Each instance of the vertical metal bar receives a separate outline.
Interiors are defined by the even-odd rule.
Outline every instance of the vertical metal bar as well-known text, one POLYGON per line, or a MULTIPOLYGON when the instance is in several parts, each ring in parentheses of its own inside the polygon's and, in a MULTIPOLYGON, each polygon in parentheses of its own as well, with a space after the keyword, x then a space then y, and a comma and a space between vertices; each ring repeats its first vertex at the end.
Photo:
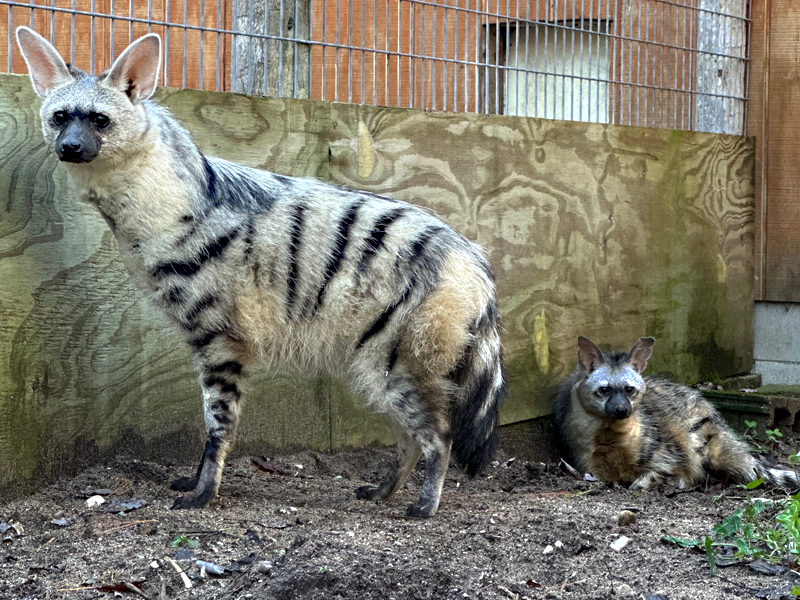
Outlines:
MULTIPOLYGON (((638 3, 637 26, 637 48, 636 71, 636 83, 641 85, 640 69, 641 65, 641 47, 642 43, 641 30, 641 2, 638 3)), ((636 109, 636 124, 639 125, 640 121, 640 100, 642 87, 637 88, 636 109)), ((644 88, 646 95, 646 88, 644 88)))
MULTIPOLYGON (((678 19, 679 13, 677 13, 678 8, 676 5, 673 9, 674 14, 671 23, 675 33, 674 40, 675 47, 674 54, 674 59, 672 67, 674 72, 674 78, 673 89, 678 90, 678 84, 677 68, 678 62, 678 19)), ((677 92, 673 92, 673 118, 672 127, 677 129, 677 107, 678 103, 677 92)))
POLYGON ((152 30, 152 1, 154 0, 148 0, 148 32, 149 34, 152 30))
MULTIPOLYGON (((71 13, 70 36, 70 60, 71 64, 75 64, 75 29, 76 13, 75 15, 76 7, 76 0, 71 0, 71 7, 72 13, 71 13)), ((9 5, 9 34, 12 31, 11 26, 11 8, 9 5)), ((11 44, 11 36, 9 35, 9 44, 11 44)), ((11 60, 11 56, 9 52, 9 63, 11 60)))
MULTIPOLYGON (((164 47, 164 85, 169 87, 169 68, 170 30, 170 26, 166 25, 164 29, 164 38, 165 42, 164 47)), ((165 0, 165 22, 172 24, 171 18, 170 0, 165 0)))
MULTIPOLYGON (((447 43, 448 21, 447 16, 448 12, 447 7, 447 0, 445 0, 445 5, 443 9, 443 55, 442 57, 444 60, 442 64, 442 109, 446 111, 447 109, 447 91, 448 87, 447 72, 447 55, 448 47, 447 43)), ((454 63, 454 65, 454 79, 456 72, 454 63)), ((456 57, 454 53, 454 58, 456 57)))
POLYGON ((221 70, 220 57, 221 35, 219 31, 221 28, 221 0, 217 0, 217 13, 216 26, 217 30, 216 41, 216 58, 215 81, 215 90, 219 91, 221 88, 221 70))
MULTIPOLYGON (((304 83, 307 89, 307 96, 309 99, 313 97, 311 89, 312 85, 312 52, 314 45, 310 43, 313 41, 313 25, 314 21, 313 8, 315 0, 303 0, 308 2, 308 20, 306 26, 306 38, 309 42, 307 50, 308 52, 307 58, 309 71, 306 75, 306 80, 304 83)), ((323 22, 323 28, 326 26, 323 22)), ((295 23, 297 23, 297 19, 295 19, 295 23)))
MULTIPOLYGON (((548 116, 548 62, 548 55, 549 43, 548 36, 550 27, 549 22, 549 5, 547 5, 545 9, 546 18, 544 29, 544 45, 543 50, 544 58, 543 60, 544 64, 541 70, 544 74, 543 81, 543 105, 544 112, 542 116, 546 119, 548 116)), ((538 50, 538 28, 537 30, 537 52, 538 50)), ((539 66, 537 61, 537 71, 539 66)), ((537 95, 537 103, 538 101, 538 93, 537 95)))
MULTIPOLYGON (((458 111, 458 73, 459 69, 458 64, 458 50, 459 28, 459 14, 458 5, 456 0, 456 10, 454 10, 454 32, 453 36, 454 50, 453 57, 455 62, 453 64, 453 110, 454 112, 458 111)), ((445 31, 447 31, 447 23, 445 19, 445 31)))
MULTIPOLYGON (((663 114, 664 112, 664 58, 665 49, 663 45, 660 48, 659 87, 661 88, 660 92, 661 100, 659 104, 659 119, 657 125, 659 128, 664 126, 663 114)), ((663 21, 666 21, 666 8, 662 6, 662 15, 663 21)), ((662 32, 666 29, 662 24, 661 30, 662 32)), ((663 42, 663 35, 661 38, 663 42)), ((668 93, 667 95, 667 102, 668 100, 668 93)))
MULTIPOLYGON (((526 18, 525 41, 525 114, 528 117, 533 116, 538 117, 538 74, 534 72, 534 112, 532 116, 529 107, 530 87, 529 80, 531 69, 531 65, 529 61, 530 31, 531 20, 530 13, 530 0, 526 0, 526 18)), ((536 0, 536 13, 533 20, 536 22, 535 30, 534 67, 538 71, 538 39, 540 26, 539 23, 539 0, 536 0)))
POLYGON ((353 4, 355 0, 347 0, 348 4, 348 80, 348 102, 352 104, 352 94, 353 90, 352 79, 352 55, 353 51, 352 49, 353 45, 352 41, 353 27, 353 4))
POLYGON ((616 67, 617 63, 617 34, 619 22, 618 11, 618 4, 619 0, 614 0, 613 29, 609 29, 613 36, 611 45, 612 49, 610 60, 611 66, 609 79, 613 82, 611 85, 611 106, 609 122, 615 124, 622 120, 618 117, 617 110, 617 100, 618 92, 621 101, 621 90, 622 86, 617 81, 617 71, 616 67))
MULTIPOLYGON (((434 0, 433 13, 433 74, 431 78, 431 88, 433 92, 433 110, 436 110, 436 59, 438 59, 438 49, 436 45, 436 0, 434 0)), ((447 109, 447 62, 442 62, 442 108, 447 109)), ((442 52, 442 57, 447 59, 447 7, 444 10, 444 48, 442 52)))
MULTIPOLYGON (((520 71, 519 67, 520 49, 520 0, 516 0, 516 9, 515 38, 515 68, 514 72, 515 90, 516 90, 514 99, 515 107, 515 115, 520 115, 520 71)), ((527 99, 527 87, 524 91, 527 99)))
MULTIPOLYGON (((199 32, 199 76, 198 89, 204 89, 204 75, 203 71, 204 61, 204 28, 205 24, 204 20, 205 10, 205 0, 201 0, 200 7, 199 24, 201 28, 199 32)), ((187 59, 184 56, 184 61, 187 59)))
MULTIPOLYGON (((95 0, 91 0, 90 10, 92 14, 90 18, 90 74, 93 75, 95 74, 95 6, 95 0)), ((31 10, 31 22, 33 19, 33 15, 31 10)), ((166 60, 165 62, 165 72, 166 70, 166 60)))
POLYGON ((327 6, 328 0, 321 0, 322 4, 322 77, 321 92, 322 100, 327 100, 326 91, 326 58, 327 36, 327 29, 328 25, 327 16, 327 6))
POLYGON ((498 114, 504 114, 509 100, 508 101, 509 59, 510 27, 511 20, 510 17, 510 0, 506 0, 506 7, 505 40, 505 53, 504 62, 502 66, 504 83, 504 98, 505 106, 498 106, 497 108, 498 114))
MULTIPOLYGON (((293 60, 292 69, 292 91, 291 98, 298 98, 298 56, 300 45, 297 40, 300 38, 299 31, 299 26, 298 15, 299 11, 298 0, 294 0, 293 33, 292 37, 295 41, 291 43, 293 60)), ((309 12, 311 7, 311 0, 307 0, 309 5, 309 12)), ((309 28, 310 26, 311 20, 309 15, 309 28)), ((308 38, 310 42, 310 33, 308 38)))
POLYGON ((377 88, 378 74, 377 70, 378 44, 378 0, 374 0, 374 40, 373 47, 375 51, 373 53, 373 105, 378 105, 377 94, 377 88))
MULTIPOLYGON (((602 20, 605 30, 603 35, 605 50, 605 69, 603 79, 605 83, 598 81, 597 86, 597 121, 600 121, 600 102, 601 90, 603 91, 602 95, 605 102, 605 111, 604 122, 609 122, 609 92, 611 88, 610 84, 608 83, 610 72, 607 65, 611 57, 609 50, 609 35, 610 33, 608 15, 609 17, 608 0, 606 0, 606 4, 605 19, 602 20)), ((599 49, 601 41, 598 35, 598 48, 599 49)), ((602 67, 598 64, 598 76, 602 67)), ((600 21, 598 21, 598 34, 600 31, 600 21)))
MULTIPOLYGON (((646 11, 645 42, 645 54, 644 77, 644 81, 645 85, 649 85, 649 53, 650 35, 649 37, 650 29, 650 3, 648 1, 646 11)), ((644 126, 648 127, 648 106, 649 88, 645 88, 644 101, 644 126)))
POLYGON ((183 11, 183 23, 182 46, 183 52, 182 61, 182 82, 181 87, 186 88, 186 69, 187 63, 186 59, 187 55, 187 34, 188 32, 186 26, 187 24, 188 0, 184 0, 183 11))
MULTIPOLYGON (((133 40, 133 21, 131 20, 129 23, 128 31, 129 37, 128 42, 129 46, 133 40)), ((135 15, 134 6, 134 0, 129 0, 129 18, 133 19, 135 15)), ((74 5, 73 8, 74 10, 74 5)))
POLYGON ((401 87, 401 71, 402 61, 401 56, 402 48, 401 44, 402 36, 402 31, 401 6, 399 2, 397 4, 397 61, 396 84, 397 101, 396 106, 402 106, 401 87))
POLYGON ((564 0, 563 7, 562 29, 562 72, 561 85, 562 89, 561 108, 561 118, 566 120, 566 83, 567 79, 566 66, 566 57, 567 47, 566 42, 567 34, 566 23, 567 19, 566 6, 566 0, 564 0))
MULTIPOLYGON (((270 43, 277 45, 276 41, 270 38, 270 20, 271 0, 263 0, 264 11, 263 24, 258 24, 258 29, 255 15, 253 10, 253 18, 248 23, 246 34, 251 37, 248 38, 256 48, 260 48, 261 64, 261 73, 262 81, 260 94, 264 96, 269 95, 270 77, 270 66, 269 61, 271 48, 270 43), (254 37, 254 34, 262 33, 262 26, 264 37, 254 37)), ((252 67, 255 75, 255 68, 258 60, 254 53, 252 59, 253 63, 252 67)), ((253 87, 256 87, 256 82, 254 77, 253 87)), ((249 0, 249 4, 253 4, 254 0, 249 0)))
MULTIPOLYGON (((427 108, 425 95, 426 87, 425 85, 426 81, 426 68, 425 59, 422 57, 420 67, 420 81, 421 95, 420 108, 427 108)), ((421 14, 421 51, 420 53, 424 58, 425 54, 425 45, 426 37, 425 32, 426 10, 427 6, 423 5, 421 7, 422 16, 421 14)))
MULTIPOLYGON (((284 46, 284 31, 283 29, 285 20, 284 5, 285 7, 284 0, 279 0, 279 34, 280 40, 278 46, 278 97, 283 97, 283 76, 284 46)), ((267 20, 269 19, 269 2, 267 2, 267 6, 265 11, 267 20)), ((267 57, 265 54, 264 60, 266 65, 268 64, 267 57)))
MULTIPOLYGON (((579 42, 579 70, 580 70, 578 82, 579 113, 578 120, 584 122, 583 113, 583 91, 584 75, 583 70, 585 59, 584 49, 585 27, 587 16, 585 13, 585 0, 581 0, 580 19, 581 17, 581 30, 579 42)), ((592 121, 591 114, 591 83, 587 86, 588 98, 587 106, 588 108, 587 121, 592 121)), ((591 17, 589 17, 589 27, 591 32, 592 26, 591 17)), ((591 62, 589 59, 589 73, 591 78, 591 62)), ((591 34, 589 40, 589 46, 591 49, 591 34)), ((594 3, 590 0, 590 7, 594 3)), ((573 79, 573 93, 575 88, 573 79)))
MULTIPOLYGON (((489 23, 488 18, 485 14, 482 19, 485 23, 484 28, 484 46, 485 48, 483 65, 484 79, 484 101, 483 112, 488 114, 489 98, 489 23)), ((487 3, 487 9, 488 7, 488 1, 487 3)))
POLYGON ((436 40, 437 27, 436 0, 433 0, 432 14, 433 12, 432 27, 433 32, 432 41, 433 48, 432 51, 433 60, 431 62, 431 84, 432 106, 432 110, 437 110, 436 85, 436 70, 438 55, 437 38, 436 40))
MULTIPOLYGON (((50 40, 52 45, 55 45, 55 40, 56 20, 55 18, 56 14, 56 10, 50 10, 50 40)), ((51 0, 51 7, 52 9, 56 8, 56 4, 55 0, 51 0)))
MULTIPOLYGON (((594 88, 595 97, 599 97, 600 87, 598 82, 596 88, 593 79, 592 65, 593 39, 590 33, 588 41, 588 75, 589 81, 587 87, 587 104, 588 120, 592 121, 591 115, 592 103, 592 94, 594 88)), ((598 16, 594 16, 594 0, 590 0, 589 7, 589 13, 588 17, 590 25, 590 32, 592 32, 593 23, 599 19, 599 15, 601 11, 601 4, 602 0, 598 0, 598 16)), ((583 66, 581 63, 581 77, 583 74, 583 66)), ((599 45, 597 59, 599 63, 599 45)), ((581 108, 584 102, 581 99, 581 108)), ((583 51, 582 58, 581 62, 583 62, 583 51)), ((598 73, 599 75, 599 66, 598 73)))
POLYGON ((683 16, 682 31, 682 47, 681 56, 682 60, 681 73, 681 112, 680 129, 685 129, 686 105, 686 96, 685 92, 686 88, 686 17, 688 11, 684 3, 682 12, 683 16))
MULTIPOLYGON (((414 27, 415 5, 409 2, 409 53, 411 57, 416 54, 414 40, 414 27)), ((414 68, 415 64, 413 58, 409 58, 409 107, 413 109, 414 103, 414 95, 415 89, 414 82, 414 68)))
POLYGON ((239 30, 239 7, 238 0, 232 0, 232 29, 235 33, 231 37, 231 87, 232 91, 240 93, 243 91, 239 88, 240 82, 240 78, 238 75, 238 59, 237 40, 238 36, 236 34, 239 30))
POLYGON ((339 101, 339 55, 340 33, 340 0, 336 0, 336 38, 335 61, 334 65, 335 75, 334 101, 339 101))
MULTIPOLYGON (((390 105, 389 94, 389 62, 390 58, 389 53, 390 40, 389 27, 390 15, 389 0, 384 0, 385 6, 385 23, 384 27, 385 33, 385 47, 386 53, 384 56, 384 66, 385 70, 384 85, 384 99, 386 107, 390 105)), ((397 65, 398 71, 399 73, 399 58, 398 56, 397 65)))
MULTIPOLYGON (((476 12, 475 17, 475 83, 475 111, 477 114, 480 110, 479 102, 480 94, 480 70, 479 59, 480 37, 480 18, 476 12)), ((476 4, 476 11, 479 7, 480 0, 475 0, 476 4)))
POLYGON ((114 0, 110 0, 110 25, 109 46, 110 44, 109 64, 113 64, 115 53, 114 47, 115 41, 115 35, 114 37, 115 29, 115 24, 114 15, 115 11, 114 0))
POLYGON ((360 51, 361 67, 361 94, 360 103, 365 104, 365 54, 363 48, 366 47, 365 39, 366 29, 366 0, 362 0, 361 27, 361 46, 362 50, 360 51))
MULTIPOLYGON (((8 25, 7 38, 7 71, 10 73, 13 69, 12 53, 13 49, 12 40, 13 36, 12 33, 14 29, 13 24, 13 15, 12 6, 8 4, 7 11, 7 21, 8 25)), ((74 39, 74 32, 72 38, 74 39)))
POLYGON ((633 76, 633 25, 632 10, 628 10, 629 22, 629 33, 627 37, 628 41, 629 54, 628 75, 629 90, 628 101, 628 125, 632 125, 633 104, 632 100, 633 92, 638 89, 633 85, 634 81, 633 76))
MULTIPOLYGON (((608 80, 607 66, 604 76, 601 72, 604 62, 602 61, 600 52, 602 39, 601 34, 601 23, 608 22, 603 20, 603 12, 602 8, 603 0, 598 0, 596 23, 596 33, 590 33, 589 46, 592 47, 596 39, 597 80, 595 83, 595 105, 596 122, 600 122, 601 92, 602 80, 608 80)), ((606 30, 606 62, 608 61, 607 36, 606 30)), ((606 98, 606 112, 608 109, 606 98)))

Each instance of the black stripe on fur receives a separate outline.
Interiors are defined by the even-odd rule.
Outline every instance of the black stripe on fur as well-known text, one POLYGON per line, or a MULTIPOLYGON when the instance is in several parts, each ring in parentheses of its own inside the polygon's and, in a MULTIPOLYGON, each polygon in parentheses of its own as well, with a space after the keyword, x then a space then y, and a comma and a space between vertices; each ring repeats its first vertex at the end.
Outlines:
POLYGON ((295 299, 299 273, 298 255, 303 226, 305 206, 301 204, 294 207, 291 218, 292 222, 290 228, 289 263, 288 262, 286 305, 287 314, 292 315, 292 309, 295 299))
POLYGON ((356 219, 358 210, 363 203, 363 199, 355 203, 350 207, 341 220, 338 225, 333 249, 328 259, 323 276, 323 281, 317 295, 315 303, 312 310, 312 316, 317 312, 322 305, 323 300, 326 289, 331 280, 339 270, 344 254, 346 248, 350 240, 349 237, 350 230, 356 219))
POLYGON ((239 234, 239 230, 235 229, 208 244, 203 246, 197 256, 191 259, 184 261, 173 261, 159 265, 153 272, 153 277, 160 278, 172 274, 184 277, 190 277, 196 274, 209 259, 217 258, 221 257, 225 249, 239 234))

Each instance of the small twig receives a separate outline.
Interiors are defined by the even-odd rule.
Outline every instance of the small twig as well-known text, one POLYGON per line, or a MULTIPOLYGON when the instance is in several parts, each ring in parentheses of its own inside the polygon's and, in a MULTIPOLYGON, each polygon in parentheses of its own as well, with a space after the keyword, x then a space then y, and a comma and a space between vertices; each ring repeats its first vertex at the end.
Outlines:
POLYGON ((165 556, 165 559, 173 568, 180 576, 186 589, 192 589, 192 583, 184 571, 171 557, 165 556))
POLYGON ((41 548, 43 549, 55 540, 55 537, 51 537, 48 541, 43 544, 41 548))
POLYGON ((154 522, 158 520, 154 519, 149 519, 147 520, 140 520, 134 521, 117 526, 104 531, 100 532, 100 534, 105 534, 124 528, 143 523, 154 522))
POLYGON ((82 586, 78 587, 66 588, 61 588, 56 590, 57 592, 76 591, 86 590, 91 589, 97 589, 92 586, 82 586))
POLYGON ((124 582, 124 586, 129 590, 134 593, 146 599, 146 600, 150 600, 149 596, 143 593, 137 586, 130 582, 124 582))

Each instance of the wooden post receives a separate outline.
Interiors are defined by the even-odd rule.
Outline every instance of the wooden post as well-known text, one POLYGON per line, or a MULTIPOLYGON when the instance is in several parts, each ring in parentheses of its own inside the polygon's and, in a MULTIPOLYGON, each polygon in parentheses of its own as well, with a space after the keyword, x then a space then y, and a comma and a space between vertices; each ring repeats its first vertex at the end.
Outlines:
POLYGON ((310 40, 310 0, 233 0, 233 26, 235 31, 270 37, 235 36, 233 42, 233 54, 231 66, 232 92, 279 97, 309 98, 310 90, 310 45, 292 40, 310 40))

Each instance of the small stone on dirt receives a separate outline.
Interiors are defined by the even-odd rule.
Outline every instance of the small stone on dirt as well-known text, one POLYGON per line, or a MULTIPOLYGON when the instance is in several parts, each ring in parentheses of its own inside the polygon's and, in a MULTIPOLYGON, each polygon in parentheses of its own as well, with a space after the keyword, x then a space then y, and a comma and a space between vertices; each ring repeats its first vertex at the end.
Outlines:
POLYGON ((263 574, 269 574, 272 570, 272 563, 268 561, 262 561, 257 564, 256 569, 257 572, 263 574))
POLYGON ((615 588, 615 596, 622 598, 635 598, 636 594, 630 586, 626 584, 621 584, 615 588))
POLYGON ((625 536, 621 536, 610 544, 610 548, 616 552, 620 552, 628 545, 631 539, 625 536))
POLYGON ((86 500, 86 504, 89 508, 93 508, 98 506, 106 502, 105 498, 98 494, 90 497, 86 500))
POLYGON ((622 510, 617 517, 617 524, 620 526, 628 526, 634 524, 636 521, 636 515, 632 512, 628 510, 622 510))
POLYGON ((554 547, 551 545, 547 545, 544 549, 542 553, 542 554, 546 555, 550 554, 554 552, 554 547))
POLYGON ((74 519, 70 518, 65 518, 61 517, 63 518, 54 519, 50 521, 50 523, 59 527, 68 527, 74 523, 74 519))

